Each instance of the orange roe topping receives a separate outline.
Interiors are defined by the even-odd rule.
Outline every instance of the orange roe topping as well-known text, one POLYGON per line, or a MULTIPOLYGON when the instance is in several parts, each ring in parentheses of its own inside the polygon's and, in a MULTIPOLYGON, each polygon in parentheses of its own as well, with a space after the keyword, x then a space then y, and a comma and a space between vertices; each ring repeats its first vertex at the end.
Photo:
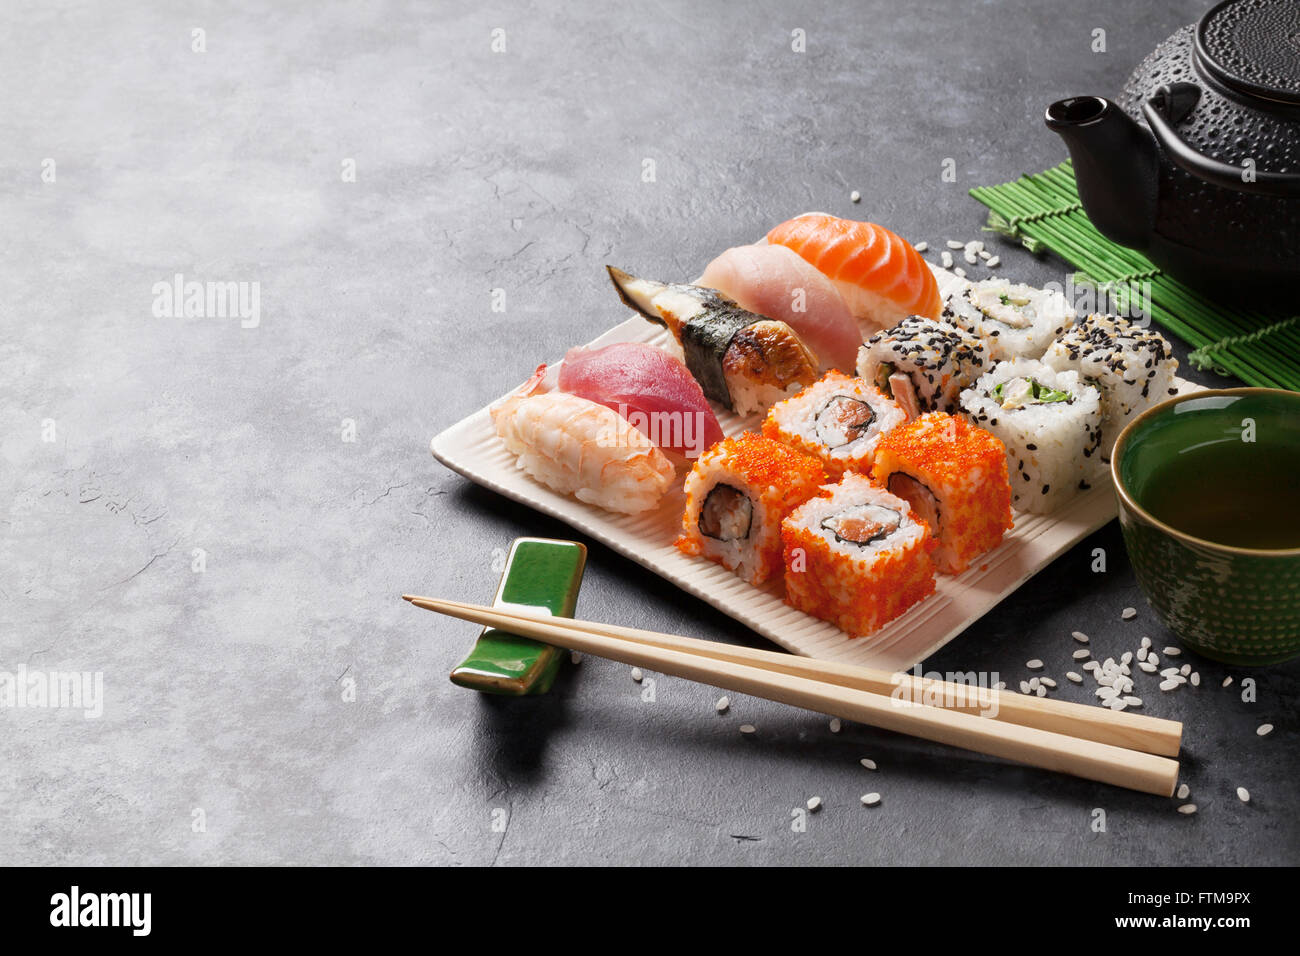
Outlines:
POLYGON ((932 412, 891 430, 882 437, 877 448, 877 455, 890 451, 928 473, 949 480, 958 480, 981 466, 985 467, 1005 459, 1005 446, 998 438, 960 418, 940 412, 932 412))
POLYGON ((825 480, 824 470, 818 460, 791 450, 785 445, 756 433, 746 432, 734 438, 728 438, 714 447, 709 454, 710 458, 720 454, 726 456, 728 465, 754 485, 760 487, 797 487, 805 482, 820 486, 825 480))

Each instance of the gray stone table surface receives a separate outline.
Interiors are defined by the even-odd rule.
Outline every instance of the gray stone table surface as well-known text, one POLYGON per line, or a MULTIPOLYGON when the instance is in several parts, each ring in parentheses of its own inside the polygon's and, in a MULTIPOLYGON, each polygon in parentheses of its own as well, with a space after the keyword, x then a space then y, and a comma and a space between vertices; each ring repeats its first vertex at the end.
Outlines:
MULTIPOLYGON (((8 3, 0 11, 0 161, 5 229, 0 285, 0 671, 102 673, 103 714, 14 706, 0 715, 0 859, 8 863, 552 863, 1259 864, 1297 861, 1296 664, 1246 673, 1187 656, 1205 681, 1170 695, 1141 684, 1149 712, 1187 722, 1183 775, 1201 812, 1188 818, 1170 801, 1051 775, 852 725, 833 735, 823 717, 741 696, 719 717, 711 688, 660 677, 651 703, 623 666, 592 659, 566 671, 552 695, 524 700, 486 699, 446 681, 475 630, 407 607, 402 591, 488 600, 498 579, 492 556, 520 534, 566 536, 566 527, 465 482, 430 459, 429 437, 624 317, 601 272, 608 261, 660 277, 691 278, 716 253, 808 208, 872 219, 932 245, 978 236, 983 210, 965 191, 1059 162, 1063 147, 1041 125, 1043 105, 1064 94, 1116 91, 1145 52, 1204 8, 1194 0, 1045 2, 509 4, 295 3, 8 3), (177 276, 259 294, 255 315, 189 318, 163 292, 177 276), (792 811, 817 794, 826 804, 798 833, 792 811)), ((926 664, 931 670, 997 670, 1015 686, 1035 656, 1060 680, 1081 629, 1099 657, 1171 639, 1142 602, 1114 522, 1057 561, 926 664), (1108 555, 1104 574, 1090 569, 1095 547, 1108 555)), ((764 646, 742 626, 596 545, 578 608, 587 617, 764 646)), ((1000 242, 1004 272, 1033 281, 1061 280, 1065 266, 1000 242)), ((1061 699, 1092 699, 1062 679, 1061 699)))

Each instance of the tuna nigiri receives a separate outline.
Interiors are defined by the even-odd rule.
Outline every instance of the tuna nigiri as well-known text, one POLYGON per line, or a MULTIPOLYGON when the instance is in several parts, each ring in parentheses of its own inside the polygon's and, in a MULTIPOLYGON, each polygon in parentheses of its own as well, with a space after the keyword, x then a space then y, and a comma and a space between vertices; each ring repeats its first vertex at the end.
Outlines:
POLYGON ((641 279, 608 265, 609 274, 624 304, 656 323, 667 327, 682 347, 686 365, 708 398, 742 415, 761 410, 812 383, 818 376, 818 359, 790 325, 749 312, 714 289, 641 279))
POLYGON ((559 389, 613 409, 663 450, 693 459, 724 436, 699 384, 680 361, 663 350, 644 343, 624 342, 594 349, 574 348, 568 352, 560 369, 558 383, 559 389))
POLYGON ((846 220, 819 213, 801 216, 778 225, 767 236, 768 242, 792 249, 832 281, 861 327, 863 337, 869 337, 878 330, 891 328, 909 314, 938 319, 942 305, 935 277, 922 258, 910 244, 889 230, 872 223, 846 220))
POLYGON ((762 244, 735 247, 722 253, 707 266, 699 285, 718 290, 748 311, 785 322, 792 327, 818 356, 824 368, 833 367, 851 373, 863 340, 858 324, 834 284, 801 256, 785 245, 762 244))
POLYGON ((675 476, 674 468, 658 447, 611 408, 562 392, 538 392, 546 369, 541 365, 533 377, 490 412, 496 431, 523 470, 549 488, 610 511, 633 514, 655 507, 675 476))

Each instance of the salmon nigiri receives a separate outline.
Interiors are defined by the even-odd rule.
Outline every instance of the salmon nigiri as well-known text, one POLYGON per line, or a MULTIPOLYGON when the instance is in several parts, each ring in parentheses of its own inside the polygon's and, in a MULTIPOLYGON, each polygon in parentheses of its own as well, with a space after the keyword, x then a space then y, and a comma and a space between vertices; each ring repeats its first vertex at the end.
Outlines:
POLYGON ((910 244, 889 230, 873 223, 848 220, 817 213, 800 216, 776 226, 767 236, 769 243, 785 246, 796 252, 830 279, 859 323, 864 337, 869 337, 878 330, 891 328, 908 315, 919 315, 937 320, 941 309, 941 300, 935 277, 923 259, 910 244))

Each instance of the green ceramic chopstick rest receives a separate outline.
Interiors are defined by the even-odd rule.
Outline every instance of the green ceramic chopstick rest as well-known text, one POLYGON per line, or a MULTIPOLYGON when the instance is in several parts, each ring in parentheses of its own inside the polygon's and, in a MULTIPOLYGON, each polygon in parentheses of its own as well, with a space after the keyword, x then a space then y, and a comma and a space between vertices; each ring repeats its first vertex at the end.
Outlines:
MULTIPOLYGON (((550 539, 523 537, 515 540, 510 550, 493 606, 521 605, 546 609, 552 616, 572 618, 586 562, 586 547, 578 542, 550 539)), ((515 696, 547 693, 552 685, 566 652, 560 648, 491 627, 485 627, 469 654, 450 674, 453 683, 486 693, 515 696)))

